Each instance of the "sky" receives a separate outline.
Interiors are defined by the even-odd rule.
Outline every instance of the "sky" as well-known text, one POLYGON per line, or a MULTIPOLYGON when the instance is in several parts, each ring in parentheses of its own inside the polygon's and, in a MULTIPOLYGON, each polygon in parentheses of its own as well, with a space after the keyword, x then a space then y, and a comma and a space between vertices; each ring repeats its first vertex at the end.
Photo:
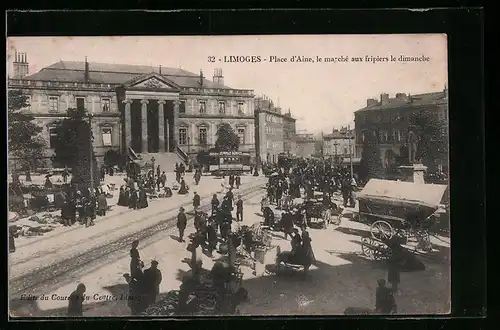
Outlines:
POLYGON ((86 55, 89 62, 146 65, 181 68, 197 74, 202 69, 207 79, 212 79, 214 69, 221 68, 224 76, 224 84, 233 88, 252 89, 257 96, 264 95, 270 98, 285 111, 289 109, 297 121, 297 130, 305 130, 311 133, 331 132, 333 128, 349 125, 354 128, 354 111, 366 106, 366 98, 380 99, 380 94, 387 93, 392 97, 397 92, 415 94, 440 91, 447 85, 447 36, 442 34, 415 34, 411 35, 322 35, 226 36, 155 36, 111 37, 23 37, 7 38, 8 72, 10 72, 15 51, 27 53, 31 74, 60 60, 73 61, 84 61, 86 55), (227 62, 223 59, 232 56, 260 56, 261 62, 227 62), (410 57, 427 57, 429 61, 398 62, 399 55, 410 57), (311 57, 315 62, 291 62, 292 57, 311 57), (388 61, 367 62, 367 57, 388 57, 388 61), (271 56, 288 60, 271 62, 271 56), (364 58, 362 62, 353 61, 354 57, 364 58), (334 62, 325 62, 326 58, 334 59, 334 62))

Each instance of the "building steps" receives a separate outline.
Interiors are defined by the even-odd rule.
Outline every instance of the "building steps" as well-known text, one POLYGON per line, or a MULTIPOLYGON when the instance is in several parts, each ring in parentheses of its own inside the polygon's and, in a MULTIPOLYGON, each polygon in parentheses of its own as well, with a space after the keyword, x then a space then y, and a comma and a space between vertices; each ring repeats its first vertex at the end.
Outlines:
POLYGON ((175 169, 175 164, 177 163, 179 164, 184 163, 180 156, 176 153, 170 152, 171 153, 164 152, 166 153, 141 153, 140 158, 135 161, 142 167, 146 165, 151 166, 151 160, 154 156, 155 161, 154 162, 155 170, 159 164, 161 171, 169 172, 173 172, 175 169))

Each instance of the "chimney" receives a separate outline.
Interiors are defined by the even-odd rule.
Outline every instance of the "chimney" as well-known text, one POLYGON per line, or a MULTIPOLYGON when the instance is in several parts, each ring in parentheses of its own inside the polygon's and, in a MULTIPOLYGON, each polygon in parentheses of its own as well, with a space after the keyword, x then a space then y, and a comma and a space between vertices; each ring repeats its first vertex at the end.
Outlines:
POLYGON ((443 92, 444 93, 444 97, 448 97, 448 89, 447 84, 445 84, 443 92))
POLYGON ((90 79, 89 74, 89 64, 87 60, 87 57, 85 57, 85 64, 84 79, 84 83, 87 84, 88 84, 90 79))
POLYGON ((370 98, 371 99, 367 99, 367 107, 374 106, 378 105, 378 101, 376 99, 370 98))
POLYGON ((203 77, 203 72, 200 68, 200 80, 199 85, 200 83, 200 88, 203 88, 203 83, 204 75, 203 77))
POLYGON ((385 105, 389 104, 389 94, 385 93, 383 93, 380 95, 381 101, 381 105, 385 105))
POLYGON ((27 61, 27 53, 20 53, 16 51, 15 54, 14 63, 13 61, 14 77, 12 78, 19 79, 23 78, 28 75, 29 75, 29 64, 27 61))

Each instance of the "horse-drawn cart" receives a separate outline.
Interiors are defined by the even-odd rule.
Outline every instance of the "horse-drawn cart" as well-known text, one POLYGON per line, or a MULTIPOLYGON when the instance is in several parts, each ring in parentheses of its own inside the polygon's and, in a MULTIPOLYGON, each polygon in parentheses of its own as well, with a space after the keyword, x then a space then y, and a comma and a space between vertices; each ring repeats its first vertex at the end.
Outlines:
POLYGON ((390 252, 386 248, 386 242, 395 238, 401 243, 405 244, 412 239, 417 243, 415 249, 427 250, 431 249, 429 232, 432 228, 435 213, 439 210, 447 185, 422 184, 394 181, 371 179, 358 195, 359 205, 359 220, 370 225, 370 236, 362 239, 362 247, 363 253, 376 259, 381 259, 390 256, 390 252))

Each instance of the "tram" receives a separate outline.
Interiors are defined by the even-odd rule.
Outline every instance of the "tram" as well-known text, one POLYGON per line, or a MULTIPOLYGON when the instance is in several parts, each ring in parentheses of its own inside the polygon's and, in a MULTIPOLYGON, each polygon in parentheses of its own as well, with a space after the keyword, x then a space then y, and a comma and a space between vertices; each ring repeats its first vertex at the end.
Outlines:
POLYGON ((246 172, 250 172, 250 160, 251 158, 250 153, 248 153, 237 151, 232 151, 228 152, 213 152, 209 154, 209 172, 213 175, 220 176, 224 175, 237 174, 241 174, 246 172))

